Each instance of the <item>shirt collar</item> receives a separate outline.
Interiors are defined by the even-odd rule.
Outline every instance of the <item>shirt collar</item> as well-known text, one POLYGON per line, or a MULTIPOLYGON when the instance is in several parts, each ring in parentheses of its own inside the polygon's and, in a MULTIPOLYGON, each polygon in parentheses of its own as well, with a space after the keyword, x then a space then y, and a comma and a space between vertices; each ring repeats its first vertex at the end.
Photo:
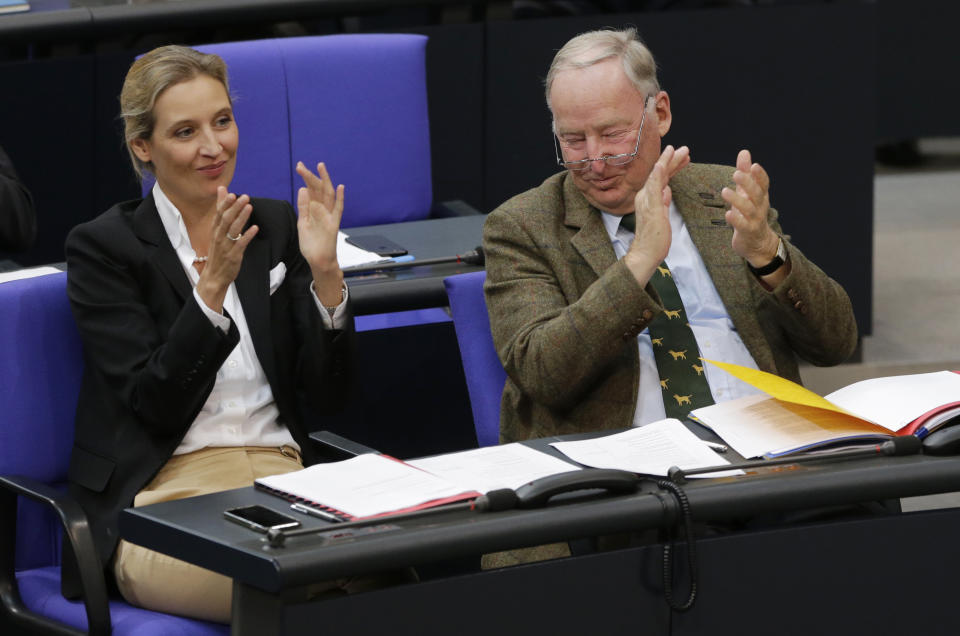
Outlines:
POLYGON ((181 213, 160 188, 159 183, 155 183, 151 191, 159 216, 169 240, 181 261, 185 260, 188 256, 191 265, 196 254, 191 244, 181 213))
MULTIPOLYGON (((620 231, 620 223, 622 219, 622 215, 614 215, 600 210, 602 220, 608 235, 612 242, 620 231)), ((624 238, 632 237, 632 234, 625 228, 622 230, 624 238)))
MULTIPOLYGON (((623 240, 626 245, 633 241, 634 234, 625 228, 620 227, 622 215, 616 215, 608 213, 600 210, 601 218, 611 242, 618 240, 623 240)), ((680 219, 679 212, 673 201, 671 201, 669 211, 672 227, 674 218, 680 219)))

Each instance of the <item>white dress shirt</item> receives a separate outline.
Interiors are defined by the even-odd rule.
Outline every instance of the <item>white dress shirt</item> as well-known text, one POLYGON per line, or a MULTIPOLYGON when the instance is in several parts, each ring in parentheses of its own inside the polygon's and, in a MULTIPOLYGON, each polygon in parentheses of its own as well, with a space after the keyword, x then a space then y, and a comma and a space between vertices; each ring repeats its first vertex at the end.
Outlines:
MULTIPOLYGON (((279 420, 279 415, 270 386, 257 357, 235 285, 231 282, 222 306, 235 322, 240 335, 240 341, 218 370, 214 386, 207 400, 174 454, 179 455, 210 447, 232 447, 249 446, 272 447, 290 446, 299 449, 290 432, 279 420)), ((194 299, 211 322, 225 333, 230 329, 231 319, 209 308, 202 300, 196 290, 200 274, 193 265, 196 256, 180 212, 160 189, 159 184, 155 184, 152 193, 161 221, 192 286, 194 299)), ((343 300, 331 317, 314 293, 311 282, 310 290, 326 328, 342 328, 345 321, 346 287, 343 300)))
MULTIPOLYGON (((675 282, 702 357, 736 364, 756 369, 757 365, 737 333, 697 249, 675 205, 671 203, 669 217, 672 233, 671 247, 665 260, 675 282)), ((641 426, 666 417, 655 359, 648 328, 638 335, 640 365, 639 390, 633 426, 641 426)), ((714 401, 719 402, 758 393, 758 390, 710 364, 704 364, 704 370, 714 401)), ((620 226, 621 217, 602 212, 602 218, 618 260, 624 256, 633 240, 635 234, 620 226)))

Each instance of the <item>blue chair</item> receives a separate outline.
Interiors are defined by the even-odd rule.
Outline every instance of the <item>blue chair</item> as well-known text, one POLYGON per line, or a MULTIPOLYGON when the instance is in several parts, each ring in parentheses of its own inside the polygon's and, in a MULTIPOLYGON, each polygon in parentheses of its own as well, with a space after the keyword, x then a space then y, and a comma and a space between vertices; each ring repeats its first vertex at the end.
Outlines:
MULTIPOLYGON (((406 34, 352 34, 255 40, 196 46, 199 51, 220 55, 227 64, 241 142, 237 169, 232 186, 234 192, 288 200, 296 207, 296 193, 303 182, 293 169, 297 161, 303 161, 313 170, 317 161, 324 161, 334 182, 346 184, 346 207, 341 226, 346 228, 417 220, 478 212, 458 202, 433 206, 425 57, 427 36, 406 34)), ((443 309, 431 308, 398 313, 357 317, 357 331, 450 321, 443 309)), ((152 184, 144 183, 144 193, 152 184)))
MULTIPOLYGON (((324 161, 334 181, 346 185, 347 208, 341 224, 344 228, 423 219, 432 215, 432 184, 425 62, 426 36, 403 34, 353 34, 256 40, 196 46, 199 51, 220 55, 227 63, 236 120, 240 130, 241 149, 232 188, 235 192, 287 200, 296 205, 296 193, 302 183, 293 166, 301 159, 313 170, 317 161, 324 161)), ((144 193, 153 185, 144 183, 144 193)))
POLYGON ((110 597, 85 516, 78 504, 66 494, 67 473, 73 440, 74 417, 84 364, 81 344, 66 295, 66 273, 60 273, 0 284, 0 437, 0 541, 0 633, 44 632, 57 634, 216 635, 229 634, 229 627, 135 608, 120 599, 110 597), (65 534, 73 547, 82 589, 83 601, 69 601, 61 593, 61 538, 65 534))
POLYGON ((495 445, 499 442, 499 422, 501 397, 506 379, 506 374, 495 349, 491 333, 488 314, 483 291, 485 272, 481 271, 447 277, 444 281, 464 369, 478 443, 481 447, 495 445))

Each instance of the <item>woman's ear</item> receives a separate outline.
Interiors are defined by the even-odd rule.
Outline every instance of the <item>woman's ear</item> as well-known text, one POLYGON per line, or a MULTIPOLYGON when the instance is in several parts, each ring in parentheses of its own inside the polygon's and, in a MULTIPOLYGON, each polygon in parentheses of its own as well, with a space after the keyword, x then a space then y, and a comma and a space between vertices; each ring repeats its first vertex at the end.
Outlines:
POLYGON ((130 141, 130 146, 133 152, 138 159, 145 163, 149 163, 151 160, 151 153, 150 144, 148 140, 142 138, 138 138, 130 141))

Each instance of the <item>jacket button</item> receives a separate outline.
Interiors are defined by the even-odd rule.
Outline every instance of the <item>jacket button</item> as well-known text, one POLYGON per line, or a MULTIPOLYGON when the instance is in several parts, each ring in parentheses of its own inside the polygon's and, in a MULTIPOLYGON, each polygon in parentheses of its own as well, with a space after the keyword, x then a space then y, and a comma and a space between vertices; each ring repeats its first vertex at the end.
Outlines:
POLYGON ((787 291, 787 297, 791 300, 795 301, 798 300, 798 296, 799 296, 795 289, 792 288, 787 291))
POLYGON ((642 317, 644 321, 650 321, 653 315, 651 310, 647 309, 644 309, 642 313, 642 317))

